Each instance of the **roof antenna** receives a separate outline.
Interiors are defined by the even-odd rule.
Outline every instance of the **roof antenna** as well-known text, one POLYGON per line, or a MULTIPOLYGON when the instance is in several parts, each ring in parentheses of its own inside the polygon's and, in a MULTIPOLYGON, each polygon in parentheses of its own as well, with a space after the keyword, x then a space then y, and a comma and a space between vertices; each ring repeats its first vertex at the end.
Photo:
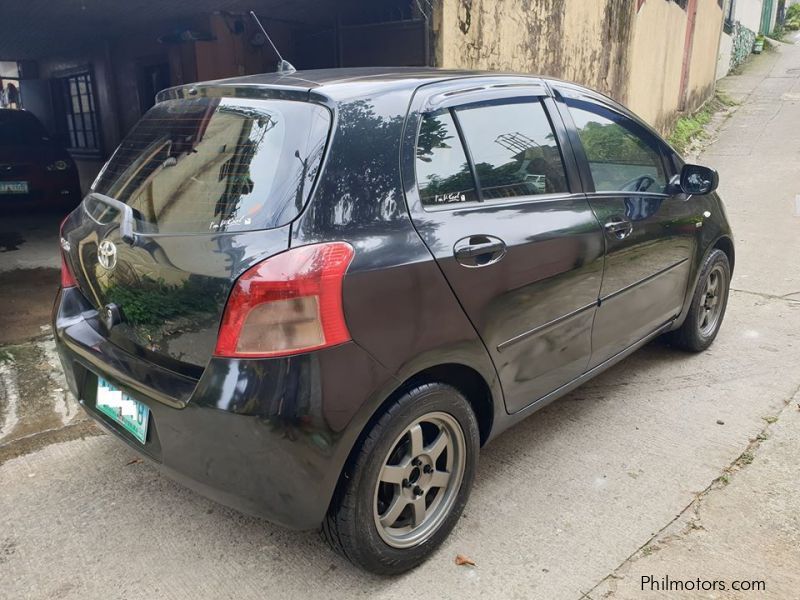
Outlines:
POLYGON ((283 74, 291 74, 296 72, 296 68, 290 63, 284 59, 271 39, 266 30, 258 18, 254 11, 251 10, 249 14, 258 26, 278 57, 279 58, 279 62, 277 66, 277 72, 283 74))

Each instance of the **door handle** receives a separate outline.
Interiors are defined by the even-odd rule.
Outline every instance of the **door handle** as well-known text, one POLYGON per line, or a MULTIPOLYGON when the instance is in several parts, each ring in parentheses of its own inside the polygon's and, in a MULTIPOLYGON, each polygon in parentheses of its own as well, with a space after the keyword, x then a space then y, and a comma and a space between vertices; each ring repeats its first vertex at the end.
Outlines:
POLYGON ((613 217, 604 223, 604 228, 608 233, 621 240, 625 238, 631 234, 633 230, 633 225, 631 221, 627 219, 618 217, 613 217))
POLYGON ((454 246, 454 255, 457 262, 466 267, 478 267, 487 266, 495 263, 502 259, 506 252, 506 244, 501 240, 492 236, 480 235, 473 235, 458 241, 454 246))

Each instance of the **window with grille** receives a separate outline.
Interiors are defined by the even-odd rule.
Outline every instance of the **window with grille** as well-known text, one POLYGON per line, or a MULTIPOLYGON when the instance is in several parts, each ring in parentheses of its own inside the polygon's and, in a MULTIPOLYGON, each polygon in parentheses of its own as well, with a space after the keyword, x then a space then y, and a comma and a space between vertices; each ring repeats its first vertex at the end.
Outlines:
POLYGON ((59 77, 54 79, 56 105, 60 113, 60 134, 69 150, 78 154, 99 155, 101 151, 98 127, 97 111, 91 71, 86 70, 59 77))

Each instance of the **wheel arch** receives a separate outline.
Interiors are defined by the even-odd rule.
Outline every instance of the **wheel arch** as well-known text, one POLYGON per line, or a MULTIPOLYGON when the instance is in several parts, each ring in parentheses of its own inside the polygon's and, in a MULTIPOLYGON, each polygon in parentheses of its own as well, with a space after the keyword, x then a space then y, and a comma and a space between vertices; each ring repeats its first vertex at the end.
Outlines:
POLYGON ((716 240, 711 249, 718 249, 725 253, 729 262, 731 275, 733 274, 735 261, 735 250, 733 242, 729 236, 723 235, 716 240))
POLYGON ((481 447, 489 439, 494 421, 496 402, 502 403, 502 398, 495 398, 490 386, 484 376, 475 368, 459 362, 446 362, 417 369, 412 373, 397 377, 398 384, 373 411, 361 430, 350 452, 351 457, 370 430, 396 399, 410 389, 425 383, 442 383, 452 386, 464 395, 475 413, 479 428, 481 447))
POLYGON ((450 385, 463 394, 475 412, 478 423, 481 447, 490 439, 498 404, 503 407, 503 398, 492 392, 492 387, 483 375, 475 368, 459 362, 446 362, 421 368, 408 375, 397 377, 398 384, 370 414, 352 445, 341 469, 338 482, 328 505, 333 503, 341 490, 342 476, 350 471, 367 435, 375 424, 397 398, 413 387, 426 383, 438 382, 450 385))
POLYGON ((735 258, 735 252, 733 239, 728 235, 724 233, 715 238, 713 242, 707 242, 693 270, 690 282, 687 288, 683 307, 680 314, 675 320, 671 330, 676 330, 683 324, 687 315, 699 281, 700 267, 706 259, 715 249, 719 249, 727 256, 729 263, 731 276, 733 273, 735 258))
POLYGON ((494 400, 489 385, 480 373, 471 367, 457 363, 446 363, 427 368, 407 378, 388 400, 392 400, 407 389, 425 383, 439 382, 452 386, 463 394, 472 407, 478 421, 481 447, 489 439, 494 419, 494 400))

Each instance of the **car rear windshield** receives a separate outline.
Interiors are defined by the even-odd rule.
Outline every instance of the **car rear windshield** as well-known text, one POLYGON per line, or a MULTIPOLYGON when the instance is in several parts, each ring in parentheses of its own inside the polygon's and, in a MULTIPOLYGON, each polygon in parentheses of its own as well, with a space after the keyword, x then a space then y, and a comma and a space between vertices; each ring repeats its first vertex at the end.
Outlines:
POLYGON ((202 97, 188 100, 170 100, 158 104, 145 114, 109 160, 92 186, 92 191, 118 200, 131 206, 142 230, 157 233, 203 233, 223 231, 244 231, 278 227, 289 222, 302 210, 320 165, 330 124, 330 113, 323 107, 311 103, 283 100, 256 100, 202 97))

